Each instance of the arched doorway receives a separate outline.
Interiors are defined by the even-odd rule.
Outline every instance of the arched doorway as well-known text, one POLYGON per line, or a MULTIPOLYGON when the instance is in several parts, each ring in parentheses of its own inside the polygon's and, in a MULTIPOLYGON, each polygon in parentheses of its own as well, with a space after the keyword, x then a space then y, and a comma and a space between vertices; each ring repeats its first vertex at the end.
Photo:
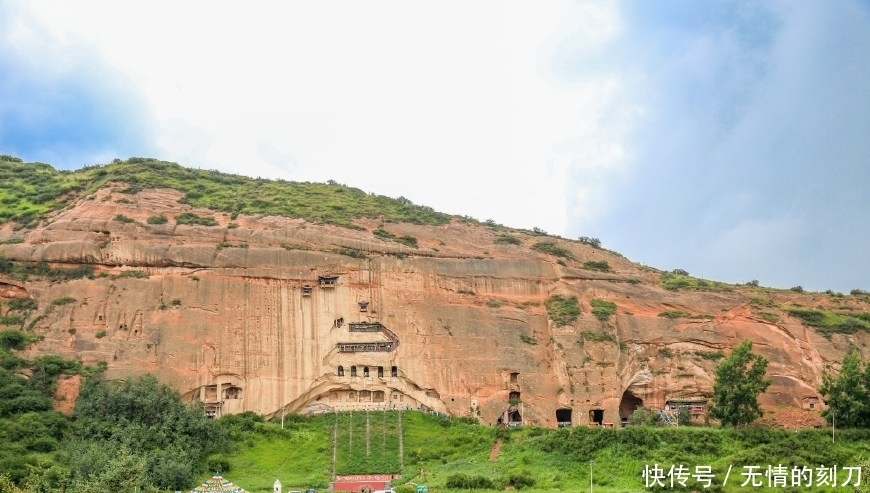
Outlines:
POLYGON ((619 411, 622 424, 628 423, 631 414, 638 408, 643 406, 643 401, 627 389, 623 394, 620 404, 619 411))

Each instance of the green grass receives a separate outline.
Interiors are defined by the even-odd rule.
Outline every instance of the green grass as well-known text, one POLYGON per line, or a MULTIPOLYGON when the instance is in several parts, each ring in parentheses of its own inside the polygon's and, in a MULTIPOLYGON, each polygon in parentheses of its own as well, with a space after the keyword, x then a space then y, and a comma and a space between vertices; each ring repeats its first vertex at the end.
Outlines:
POLYGON ((824 336, 830 338, 834 333, 847 334, 851 334, 861 331, 870 331, 870 313, 866 312, 852 313, 841 313, 827 310, 808 308, 797 306, 790 306, 785 308, 786 313, 801 320, 804 325, 814 328, 824 336))
POLYGON ((522 243, 520 239, 516 237, 509 234, 503 234, 496 235, 494 242, 498 244, 508 244, 519 245, 522 243))
POLYGON ((611 269, 607 261, 601 260, 603 261, 585 261, 582 268, 604 272, 610 272, 611 269))
POLYGON ((402 200, 366 193, 361 190, 332 182, 326 183, 295 182, 254 178, 208 170, 186 168, 177 164, 148 158, 133 158, 104 165, 86 167, 75 171, 59 171, 47 164, 19 162, 0 157, 0 183, 5 184, 0 191, 0 225, 13 220, 18 228, 33 226, 42 217, 113 182, 127 184, 123 192, 134 193, 147 188, 172 188, 183 193, 182 203, 232 214, 262 214, 301 218, 311 221, 352 227, 352 220, 359 218, 381 218, 386 221, 436 225, 448 223, 451 216, 434 211, 431 207, 415 205, 406 199, 402 200))
MULTIPOLYGON (((764 428, 729 429, 696 427, 660 427, 640 426, 612 429, 579 427, 575 428, 549 429, 528 426, 504 429, 416 412, 403 412, 402 416, 404 433, 404 475, 392 483, 397 486, 410 482, 427 483, 433 492, 451 491, 446 486, 449 479, 461 475, 488 479, 499 490, 503 490, 513 478, 529 478, 534 484, 522 489, 531 492, 588 492, 591 460, 594 492, 646 492, 641 474, 645 467, 683 465, 693 470, 695 466, 711 465, 720 484, 730 464, 736 469, 723 491, 747 491, 740 488, 742 466, 788 464, 853 466, 870 451, 868 430, 845 430, 837 434, 837 443, 831 444, 830 430, 791 430, 764 428), (501 440, 500 453, 493 459, 489 458, 495 440, 501 440)), ((270 491, 275 478, 279 478, 287 491, 314 486, 324 490, 331 476, 332 440, 336 414, 326 414, 309 417, 287 416, 283 433, 278 422, 262 423, 235 442, 235 448, 224 454, 232 467, 223 475, 253 493, 270 491)), ((385 415, 381 412, 371 412, 369 446, 372 455, 384 444, 383 430, 395 431, 382 425, 385 415)), ((365 456, 365 413, 357 412, 353 416, 353 452, 365 456)), ((339 417, 339 449, 349 450, 350 417, 343 412, 339 417)), ((387 437, 388 446, 385 455, 397 457, 397 437, 387 437)), ((398 418, 395 412, 387 412, 386 419, 389 424, 398 418)), ((339 463, 338 473, 346 472, 339 463)))
POLYGON ((543 241, 541 242, 537 242, 531 246, 531 249, 555 256, 569 259, 573 258, 569 250, 559 246, 554 242, 550 241, 543 241))
POLYGON ((591 299, 592 313, 601 321, 607 321, 616 311, 616 303, 598 299, 591 299))
POLYGON ((673 291, 685 290, 708 291, 714 292, 729 291, 733 291, 733 286, 726 283, 701 279, 691 276, 683 270, 679 269, 669 272, 663 272, 661 275, 661 284, 667 289, 673 291))
POLYGON ((574 323, 577 319, 580 313, 580 309, 576 295, 568 297, 560 295, 552 295, 546 300, 545 304, 548 315, 553 322, 558 326, 564 326, 574 323))
POLYGON ((418 248, 418 243, 415 237, 408 235, 398 236, 380 227, 373 231, 374 236, 385 241, 391 241, 400 243, 413 248, 418 248))

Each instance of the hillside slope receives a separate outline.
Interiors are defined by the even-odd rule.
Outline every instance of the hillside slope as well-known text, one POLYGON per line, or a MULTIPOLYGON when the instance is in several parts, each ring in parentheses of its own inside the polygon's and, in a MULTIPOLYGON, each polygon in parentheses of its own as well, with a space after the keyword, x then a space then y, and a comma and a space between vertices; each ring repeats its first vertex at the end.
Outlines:
POLYGON ((0 194, 0 297, 4 324, 38 333, 44 339, 30 351, 80 357, 84 362, 107 361, 110 377, 152 372, 216 414, 251 410, 266 414, 356 408, 421 407, 456 416, 477 416, 482 422, 517 421, 554 426, 559 422, 585 424, 591 419, 616 424, 639 405, 660 409, 670 399, 710 396, 714 363, 737 342, 748 337, 770 362, 768 372, 774 383, 762 397, 763 404, 819 408, 823 405, 816 391, 826 368, 836 367, 849 346, 867 352, 870 296, 804 293, 719 283, 638 265, 617 254, 586 243, 444 215, 401 199, 372 196, 342 185, 275 182, 182 168, 167 162, 132 160, 73 172, 56 172, 48 166, 0 161, 5 184, 20 179, 0 194), (19 311, 12 299, 36 301, 19 311), (574 296, 580 313, 571 320, 574 296))

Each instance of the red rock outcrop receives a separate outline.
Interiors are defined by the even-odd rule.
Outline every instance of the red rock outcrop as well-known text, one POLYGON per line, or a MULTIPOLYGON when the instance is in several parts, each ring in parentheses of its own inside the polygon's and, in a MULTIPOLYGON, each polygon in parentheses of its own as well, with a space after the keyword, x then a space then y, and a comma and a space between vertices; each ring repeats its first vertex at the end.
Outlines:
POLYGON ((495 243, 496 229, 458 218, 443 226, 383 224, 390 233, 417 237, 418 249, 382 240, 370 233, 381 224, 373 220, 358 221, 359 230, 278 217, 230 216, 179 204, 180 193, 165 189, 123 195, 105 188, 52 217, 49 223, 26 233, 23 242, 0 245, 2 257, 16 261, 44 261, 55 267, 94 266, 94 277, 67 281, 0 279, 0 297, 33 297, 39 306, 24 322, 44 338, 30 351, 75 356, 89 363, 106 360, 110 378, 151 372, 215 414, 250 410, 266 414, 355 408, 420 407, 457 416, 476 416, 488 424, 503 419, 555 426, 558 421, 585 425, 591 418, 616 423, 640 404, 659 409, 670 398, 710 396, 715 358, 747 337, 770 362, 768 373, 774 382, 761 401, 770 405, 821 407, 817 390, 824 369, 839 362, 848 346, 866 347, 867 334, 835 335, 829 340, 783 313, 775 323, 758 316, 749 301, 763 295, 778 304, 798 300, 808 305, 825 301, 803 294, 740 286, 719 292, 669 291, 660 286, 660 273, 608 251, 553 237, 574 258, 560 259, 529 248, 542 237, 512 230, 522 245, 495 243), (549 319, 543 302, 552 294, 577 295, 583 312, 574 324, 556 327, 549 319), (178 225, 171 219, 185 211, 216 218, 219 227, 178 225), (594 298, 616 303, 616 313, 603 323, 592 314, 590 303, 594 298), (606 273, 581 268, 584 262, 604 260, 612 270, 606 273), (665 319, 658 314, 676 309, 700 318, 665 319), (171 218, 167 224, 149 225, 146 219, 159 213, 171 218), (121 213, 134 222, 112 220, 121 213), (52 303, 67 296, 75 302, 52 303))

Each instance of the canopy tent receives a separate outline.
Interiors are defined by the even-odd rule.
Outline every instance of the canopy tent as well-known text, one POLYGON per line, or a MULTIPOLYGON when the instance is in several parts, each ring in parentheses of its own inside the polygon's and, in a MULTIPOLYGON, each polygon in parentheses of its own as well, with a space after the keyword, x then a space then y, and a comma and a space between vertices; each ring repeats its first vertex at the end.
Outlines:
POLYGON ((198 487, 193 489, 190 493, 204 493, 213 492, 236 493, 248 493, 244 489, 223 478, 222 476, 216 475, 198 487))

